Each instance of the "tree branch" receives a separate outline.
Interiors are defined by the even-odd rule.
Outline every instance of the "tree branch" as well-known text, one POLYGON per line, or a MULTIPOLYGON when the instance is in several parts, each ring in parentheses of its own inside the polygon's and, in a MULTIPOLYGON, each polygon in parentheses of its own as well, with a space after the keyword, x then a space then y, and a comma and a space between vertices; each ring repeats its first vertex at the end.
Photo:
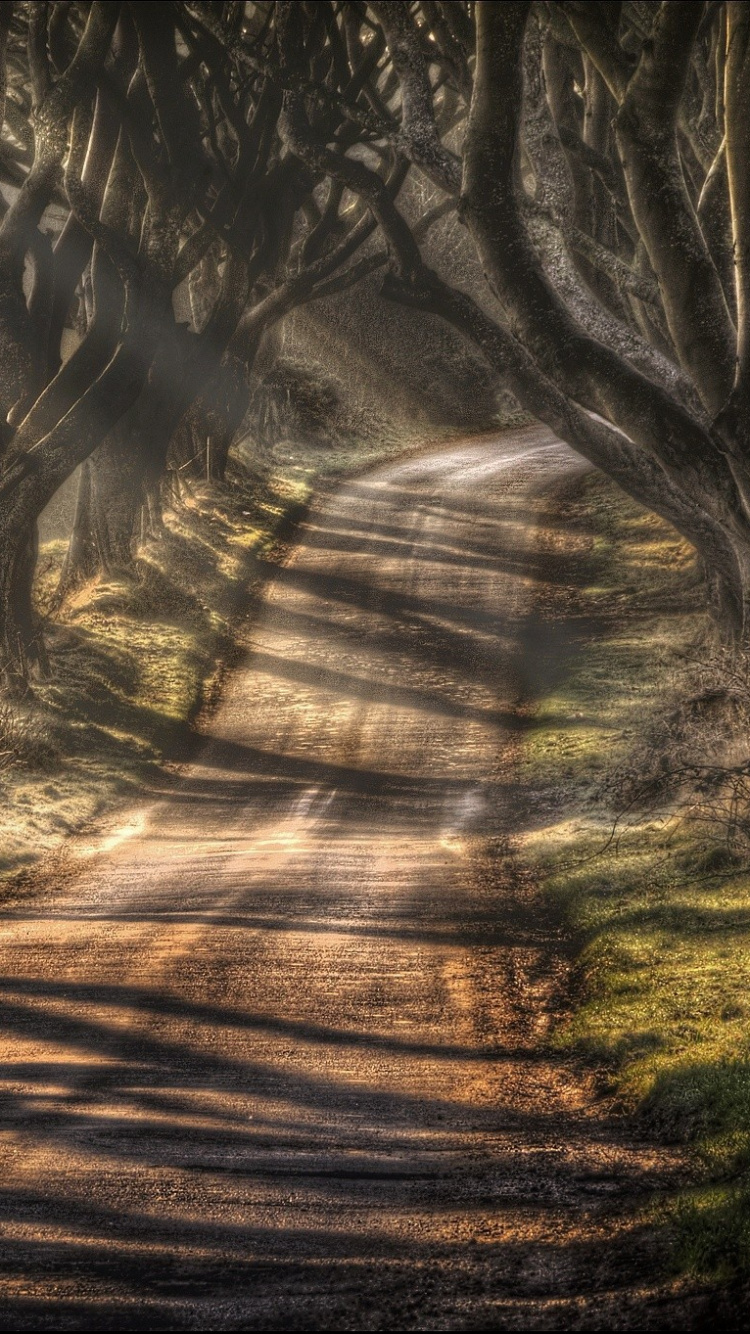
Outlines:
POLYGON ((590 3, 585 0, 578 2, 568 1, 556 7, 563 11, 581 45, 587 52, 616 100, 622 101, 635 65, 635 60, 625 52, 602 14, 603 5, 590 3))
POLYGON ((747 137, 750 120, 750 5, 739 0, 731 0, 727 5, 727 53, 725 73, 726 139, 726 158, 729 186, 736 284, 738 323, 736 386, 745 405, 750 405, 750 164, 748 160, 747 137))
POLYGON ((513 330, 551 380, 585 407, 611 421, 641 448, 652 453, 670 479, 698 507, 712 494, 727 526, 744 544, 750 535, 750 525, 722 446, 675 399, 586 332, 551 288, 530 245, 518 207, 519 179, 518 138, 521 97, 521 52, 528 5, 505 3, 500 6, 481 0, 477 5, 477 62, 475 88, 465 146, 464 214, 486 272, 507 314, 513 330), (487 180, 494 182, 492 191, 486 189, 487 180))
POLYGON ((402 121, 396 144, 426 176, 449 194, 459 195, 461 183, 461 165, 459 159, 442 144, 435 119, 433 93, 420 43, 412 22, 408 7, 399 0, 372 0, 370 7, 380 20, 387 40, 393 64, 401 85, 402 121))
POLYGON ((676 116, 702 7, 686 0, 670 0, 660 6, 650 41, 644 45, 639 65, 626 90, 615 128, 632 211, 658 280, 671 337, 683 367, 690 376, 708 410, 716 415, 727 401, 734 375, 735 333, 721 283, 686 188, 675 136, 676 116))

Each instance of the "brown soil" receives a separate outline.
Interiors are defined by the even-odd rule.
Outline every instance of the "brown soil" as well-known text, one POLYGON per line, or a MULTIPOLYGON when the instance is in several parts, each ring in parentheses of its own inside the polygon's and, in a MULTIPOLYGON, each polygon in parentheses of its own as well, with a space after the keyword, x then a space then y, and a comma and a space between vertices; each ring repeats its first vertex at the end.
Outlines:
POLYGON ((78 847, 66 875, 36 886, 2 913, 2 1042, 0 1328, 350 1330, 672 1330, 703 1327, 708 1299, 663 1279, 664 1239, 638 1219, 643 1206, 685 1171, 678 1152, 643 1141, 607 1114, 588 1080, 545 1046, 549 1026, 568 1004, 570 947, 514 854, 513 835, 541 817, 538 795, 519 786, 513 762, 527 700, 565 671, 584 629, 559 613, 569 568, 565 537, 546 549, 534 541, 535 517, 553 488, 569 488, 582 465, 545 431, 530 428, 397 464, 349 483, 310 515, 291 557, 270 582, 261 616, 247 627, 248 659, 230 678, 201 753, 174 790, 78 847))

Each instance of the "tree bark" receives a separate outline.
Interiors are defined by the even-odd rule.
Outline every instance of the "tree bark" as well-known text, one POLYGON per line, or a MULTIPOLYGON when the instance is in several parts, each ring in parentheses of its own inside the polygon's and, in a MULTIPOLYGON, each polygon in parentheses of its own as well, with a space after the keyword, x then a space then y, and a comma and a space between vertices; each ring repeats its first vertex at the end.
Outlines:
POLYGON ((94 577, 98 568, 98 558, 93 524, 92 505, 92 490, 90 461, 86 460, 81 466, 72 532, 58 584, 52 602, 52 610, 58 610, 67 597, 75 593, 81 585, 94 577))
POLYGON ((4 692, 13 697, 21 697, 29 692, 31 677, 38 674, 46 675, 48 667, 41 622, 33 606, 32 589, 37 556, 38 540, 35 515, 18 506, 11 522, 0 524, 0 654, 0 684, 4 692))

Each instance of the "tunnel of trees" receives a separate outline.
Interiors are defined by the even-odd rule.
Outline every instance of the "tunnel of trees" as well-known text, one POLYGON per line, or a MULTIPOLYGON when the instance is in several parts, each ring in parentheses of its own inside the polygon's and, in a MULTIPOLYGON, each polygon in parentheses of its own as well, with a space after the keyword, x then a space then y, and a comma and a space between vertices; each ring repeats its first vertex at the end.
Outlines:
POLYGON ((713 612, 729 638, 742 642, 750 632, 750 178, 745 129, 750 111, 750 2, 491 3, 330 0, 241 3, 54 3, 0 3, 0 186, 0 672, 10 692, 47 668, 43 629, 32 599, 37 519, 64 482, 80 467, 78 510, 57 601, 82 582, 132 564, 140 534, 158 538, 169 471, 188 464, 219 480, 246 417, 253 360, 269 331, 296 307, 325 298, 351 302, 356 285, 379 274, 379 299, 451 325, 526 410, 552 428, 642 504, 669 520, 698 552, 713 612), (453 238, 449 247, 433 243, 437 223, 453 238))

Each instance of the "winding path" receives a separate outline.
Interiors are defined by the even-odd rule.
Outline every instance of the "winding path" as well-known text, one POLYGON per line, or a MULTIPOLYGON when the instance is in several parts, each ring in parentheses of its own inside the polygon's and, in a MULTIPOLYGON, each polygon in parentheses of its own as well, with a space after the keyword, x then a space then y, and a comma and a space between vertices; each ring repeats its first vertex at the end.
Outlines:
POLYGON ((670 1292, 652 1288, 652 1243, 629 1220, 631 1207, 664 1177, 664 1157, 619 1135, 593 1108, 588 1089, 539 1043, 567 985, 564 951, 513 857, 509 836, 529 816, 512 776, 521 698, 572 649, 559 635, 550 656, 535 601, 536 581, 550 578, 534 552, 534 513, 540 494, 582 465, 545 431, 535 428, 441 450, 350 482, 312 514, 291 557, 268 586, 262 614, 248 629, 249 659, 231 678, 204 748, 175 791, 132 815, 63 878, 0 916, 0 1218, 0 1329, 670 1329, 670 1292))

